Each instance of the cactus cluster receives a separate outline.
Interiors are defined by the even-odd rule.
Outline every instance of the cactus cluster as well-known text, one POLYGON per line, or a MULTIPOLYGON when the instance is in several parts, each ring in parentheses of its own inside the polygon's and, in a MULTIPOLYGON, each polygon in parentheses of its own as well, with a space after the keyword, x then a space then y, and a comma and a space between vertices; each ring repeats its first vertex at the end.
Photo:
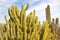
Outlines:
POLYGON ((53 34, 52 39, 53 40, 57 40, 58 34, 58 25, 59 19, 57 17, 55 21, 54 18, 51 20, 50 8, 49 4, 46 9, 46 20, 48 20, 49 26, 51 29, 51 33, 53 34))
POLYGON ((21 7, 21 11, 19 11, 19 9, 17 8, 17 6, 14 5, 12 5, 12 7, 8 9, 8 13, 9 13, 10 19, 9 20, 7 20, 6 16, 4 16, 4 18, 6 22, 6 24, 4 25, 4 27, 2 27, 2 24, 0 24, 0 40, 55 40, 57 38, 57 29, 55 29, 58 26, 58 18, 56 18, 56 22, 54 23, 54 20, 52 22, 50 20, 52 19, 50 19, 50 15, 49 15, 50 13, 49 12, 50 10, 49 10, 49 5, 46 11, 48 16, 49 15, 48 17, 46 16, 47 17, 47 20, 46 21, 43 21, 43 24, 41 26, 40 21, 38 20, 38 17, 36 16, 36 11, 34 10, 31 12, 26 16, 26 10, 29 8, 29 4, 28 3, 26 7, 24 7, 23 3, 21 7), (56 27, 54 28, 54 27, 56 27), (48 11, 48 12, 47 12, 48 11), (49 14, 48 14, 49 13, 49 14), (49 22, 50 21, 50 22, 49 22))

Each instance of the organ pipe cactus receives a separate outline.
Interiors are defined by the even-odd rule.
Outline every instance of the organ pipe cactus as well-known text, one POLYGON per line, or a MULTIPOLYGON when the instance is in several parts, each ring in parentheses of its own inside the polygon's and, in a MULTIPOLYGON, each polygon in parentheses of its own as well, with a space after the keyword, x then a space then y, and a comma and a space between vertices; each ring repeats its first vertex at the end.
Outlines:
MULTIPOLYGON (((24 7, 24 4, 22 4, 22 6, 21 6, 21 10, 18 9, 17 6, 14 5, 12 5, 12 7, 11 8, 8 8, 8 13, 9 13, 10 19, 8 21, 5 15, 4 18, 6 22, 6 24, 4 25, 4 28, 2 27, 2 24, 0 24, 0 40, 55 40, 55 38, 58 37, 56 36, 57 35, 57 32, 53 33, 55 31, 51 27, 52 26, 54 28, 54 27, 57 27, 58 25, 55 25, 55 24, 58 24, 58 18, 56 18, 56 22, 54 22, 54 20, 51 22, 51 17, 50 17, 50 7, 49 6, 46 8, 46 17, 48 17, 46 18, 48 20, 44 21, 42 25, 40 24, 40 22, 37 16, 36 16, 36 11, 34 10, 31 12, 26 16, 26 11, 27 11, 27 9, 29 8, 29 4, 28 3, 26 7, 24 7), (50 26, 50 25, 52 25, 50 26), (49 13, 49 14, 48 14, 49 13), (49 15, 49 16, 48 15, 49 15), (50 22, 49 21, 50 21, 50 22), (4 29, 4 30, 3 29, 4 29), (52 30, 53 30, 53 31, 52 30), (52 32, 51 31, 52 31, 52 32)), ((56 30, 57 31, 57 30, 56 30)))

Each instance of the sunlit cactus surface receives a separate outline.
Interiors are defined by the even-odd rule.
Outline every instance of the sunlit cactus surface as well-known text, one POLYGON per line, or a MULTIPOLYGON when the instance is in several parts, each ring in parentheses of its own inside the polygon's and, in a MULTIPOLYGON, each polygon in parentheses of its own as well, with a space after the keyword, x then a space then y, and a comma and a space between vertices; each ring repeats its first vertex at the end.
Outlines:
POLYGON ((22 4, 22 6, 21 6, 21 10, 19 10, 17 6, 13 5, 10 8, 8 8, 8 14, 9 14, 10 18, 8 21, 5 15, 4 18, 6 22, 6 24, 4 25, 4 27, 2 26, 2 24, 0 24, 0 40, 57 40, 58 34, 57 31, 58 31, 58 18, 56 18, 56 21, 54 19, 51 21, 51 16, 50 16, 50 6, 48 5, 46 9, 46 21, 43 21, 42 26, 38 18, 38 16, 36 16, 36 10, 34 10, 27 15, 26 15, 26 12, 28 10, 29 7, 29 4, 26 5, 26 7, 24 7, 24 4, 22 4), (55 22, 54 21, 55 21, 55 22))

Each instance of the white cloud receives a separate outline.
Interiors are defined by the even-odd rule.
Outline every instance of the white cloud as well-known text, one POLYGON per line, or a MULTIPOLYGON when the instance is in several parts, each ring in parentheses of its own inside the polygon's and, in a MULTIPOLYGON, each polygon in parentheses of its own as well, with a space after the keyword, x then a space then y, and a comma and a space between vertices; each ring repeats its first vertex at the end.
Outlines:
POLYGON ((7 18, 9 18, 8 15, 8 8, 16 2, 19 2, 16 0, 0 0, 0 23, 5 23, 4 17, 6 14, 7 18))
MULTIPOLYGON (((60 12, 58 12, 60 9, 58 8, 60 5, 60 0, 47 0, 43 1, 39 0, 32 0, 34 1, 30 0, 27 0, 28 3, 29 1, 30 5, 38 1, 42 1, 40 2, 42 3, 38 4, 32 8, 31 7, 28 11, 27 9, 27 14, 35 9, 36 10, 36 14, 38 17, 40 21, 46 20, 45 19, 45 9, 48 4, 50 5, 51 9, 51 14, 52 18, 54 18, 58 17, 60 20, 60 12)), ((12 0, 14 1, 10 0, 0 0, 0 13, 7 13, 4 15, 8 15, 6 10, 8 10, 8 6, 9 7, 15 3, 16 2, 18 2, 18 0, 12 0)), ((3 22, 4 18, 4 17, 0 15, 0 20, 1 18, 0 22, 2 22, 3 24, 4 20, 3 22)), ((26 0, 25 0, 25 1, 26 1, 26 0)))
POLYGON ((36 9, 36 13, 38 16, 40 21, 45 20, 45 9, 48 4, 49 4, 51 9, 50 8, 51 12, 51 17, 53 18, 57 18, 58 16, 60 22, 60 12, 58 12, 60 9, 57 8, 60 6, 60 0, 47 0, 45 1, 44 1, 37 5, 27 11, 28 14, 30 12, 34 9, 36 9))
POLYGON ((14 4, 14 3, 20 1, 18 0, 19 1, 15 0, 0 0, 0 6, 4 6, 8 7, 14 4))

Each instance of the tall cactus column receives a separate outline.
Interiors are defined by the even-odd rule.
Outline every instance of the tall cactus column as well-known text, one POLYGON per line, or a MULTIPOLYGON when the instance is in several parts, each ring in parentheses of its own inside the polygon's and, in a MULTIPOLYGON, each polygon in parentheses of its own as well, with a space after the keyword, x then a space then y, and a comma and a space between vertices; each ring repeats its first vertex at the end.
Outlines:
POLYGON ((51 17, 50 10, 50 6, 48 5, 46 9, 46 21, 47 19, 50 25, 51 22, 51 17))
POLYGON ((0 24, 0 40, 3 40, 2 33, 2 24, 0 24))
POLYGON ((26 20, 26 13, 24 9, 24 5, 22 5, 22 15, 23 13, 22 18, 23 21, 22 22, 23 34, 23 40, 27 40, 27 31, 26 20))

